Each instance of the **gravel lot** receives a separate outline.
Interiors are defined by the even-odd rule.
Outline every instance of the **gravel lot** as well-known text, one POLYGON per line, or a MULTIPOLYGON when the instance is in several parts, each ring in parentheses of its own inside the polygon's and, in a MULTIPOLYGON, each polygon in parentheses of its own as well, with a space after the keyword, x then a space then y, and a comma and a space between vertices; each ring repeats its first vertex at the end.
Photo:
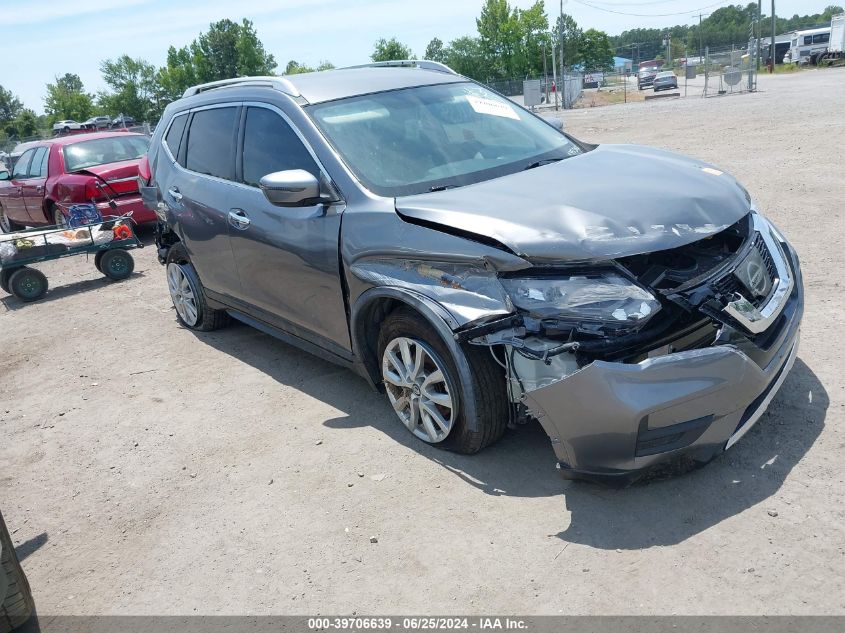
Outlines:
MULTIPOLYGON (((587 141, 647 143, 707 159, 736 174, 795 245, 803 259, 808 303, 799 360, 767 414, 736 447, 699 472, 622 490, 565 482, 556 471, 553 451, 538 424, 512 433, 482 454, 467 458, 426 447, 397 423, 389 406, 358 377, 243 326, 204 335, 178 328, 153 248, 137 252, 136 275, 124 283, 108 283, 80 257, 42 266, 54 290, 38 304, 24 305, 8 295, 0 298, 0 424, 0 505, 31 583, 40 614, 524 613, 541 614, 845 614, 845 488, 842 471, 845 349, 842 342, 845 181, 843 175, 845 68, 762 78, 757 95, 651 102, 567 112, 567 129, 587 141)), ((613 187, 613 174, 596 174, 596 188, 613 187)))

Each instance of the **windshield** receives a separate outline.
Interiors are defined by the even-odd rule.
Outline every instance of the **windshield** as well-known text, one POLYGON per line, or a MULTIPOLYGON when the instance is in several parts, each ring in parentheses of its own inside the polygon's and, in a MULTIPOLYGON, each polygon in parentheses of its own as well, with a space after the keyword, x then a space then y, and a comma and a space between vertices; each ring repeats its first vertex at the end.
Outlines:
POLYGON ((102 138, 80 142, 65 146, 63 150, 66 172, 73 172, 99 165, 140 158, 147 153, 150 139, 141 135, 121 135, 123 136, 102 138))
POLYGON ((384 196, 410 195, 448 187, 468 185, 523 170, 545 160, 559 160, 583 152, 581 148, 556 129, 485 88, 472 83, 454 83, 410 88, 350 98, 309 106, 309 114, 352 171, 369 190, 384 196))

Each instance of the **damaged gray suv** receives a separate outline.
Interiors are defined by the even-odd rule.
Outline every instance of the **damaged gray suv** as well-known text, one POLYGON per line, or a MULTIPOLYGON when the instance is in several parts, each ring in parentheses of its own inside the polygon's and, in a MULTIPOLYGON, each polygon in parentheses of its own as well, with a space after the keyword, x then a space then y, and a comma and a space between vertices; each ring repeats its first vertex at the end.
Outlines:
POLYGON ((400 423, 423 442, 471 454, 500 439, 508 424, 536 418, 548 434, 563 471, 572 476, 621 477, 682 455, 703 462, 734 444, 758 420, 784 380, 795 358, 804 299, 797 255, 781 233, 759 213, 747 191, 731 176, 698 160, 636 145, 588 145, 477 83, 432 62, 399 62, 285 77, 243 78, 196 86, 167 108, 150 147, 145 199, 160 217, 156 241, 179 322, 194 330, 219 329, 232 317, 357 371, 385 394, 400 423))

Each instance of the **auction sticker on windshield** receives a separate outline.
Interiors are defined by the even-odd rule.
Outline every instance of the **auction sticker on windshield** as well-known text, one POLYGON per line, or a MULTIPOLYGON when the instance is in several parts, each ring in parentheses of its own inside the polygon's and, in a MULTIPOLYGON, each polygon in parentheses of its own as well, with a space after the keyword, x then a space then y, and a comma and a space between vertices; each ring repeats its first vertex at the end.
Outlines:
POLYGON ((519 120, 519 115, 509 105, 495 100, 482 98, 470 95, 466 95, 467 100, 475 112, 485 114, 519 120))

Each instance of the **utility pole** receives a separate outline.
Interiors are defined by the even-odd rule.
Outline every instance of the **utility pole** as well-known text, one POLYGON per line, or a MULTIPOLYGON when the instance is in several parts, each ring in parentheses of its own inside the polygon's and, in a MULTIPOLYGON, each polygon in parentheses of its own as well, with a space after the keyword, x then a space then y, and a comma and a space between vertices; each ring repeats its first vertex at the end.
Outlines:
POLYGON ((756 69, 759 74, 761 67, 762 43, 762 0, 758 0, 757 23, 757 41, 756 64, 756 69))
POLYGON ((553 47, 552 49, 552 66, 553 80, 555 103, 555 110, 558 110, 558 97, 560 90, 557 74, 556 65, 556 55, 553 47))
POLYGON ((702 57, 702 52, 703 48, 702 41, 703 41, 702 36, 702 14, 700 14, 699 17, 699 59, 703 58, 702 57))
POLYGON ((772 0, 771 36, 770 55, 772 72, 774 72, 775 65, 776 61, 776 49, 775 45, 776 31, 776 21, 775 4, 775 0, 772 0))
POLYGON ((546 46, 546 42, 544 37, 543 44, 543 83, 545 86, 545 96, 546 104, 548 104, 549 98, 549 93, 548 78, 547 67, 546 46))
POLYGON ((667 45, 666 56, 666 61, 668 66, 672 66, 671 47, 671 33, 667 33, 666 40, 667 45))
POLYGON ((558 88, 561 93, 561 102, 562 108, 566 109, 565 98, 565 83, 564 60, 563 20, 563 0, 560 0, 560 19, 559 30, 560 52, 560 66, 561 86, 558 88))

